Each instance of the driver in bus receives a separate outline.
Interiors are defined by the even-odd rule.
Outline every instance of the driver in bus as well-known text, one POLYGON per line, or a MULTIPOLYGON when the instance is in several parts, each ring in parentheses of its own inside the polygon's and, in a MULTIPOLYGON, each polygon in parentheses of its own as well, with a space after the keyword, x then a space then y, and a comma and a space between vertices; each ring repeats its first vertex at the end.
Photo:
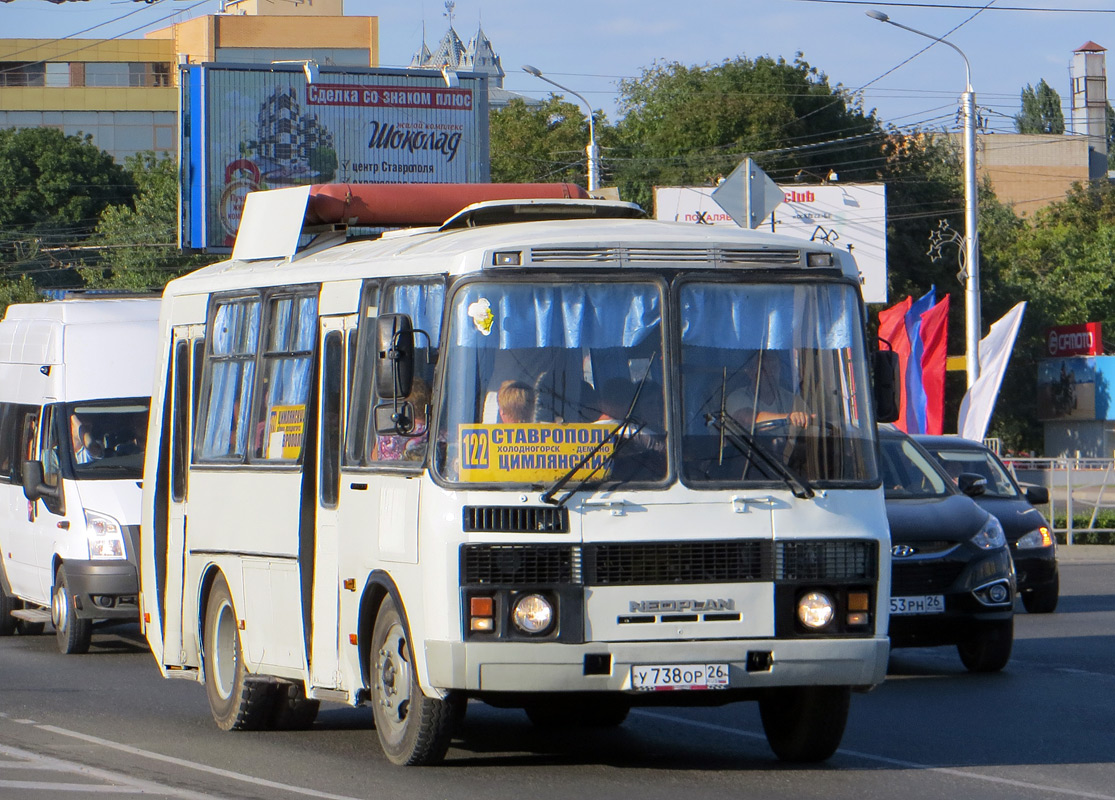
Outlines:
POLYGON ((794 426, 804 428, 810 424, 811 416, 806 409, 802 398, 787 387, 784 377, 784 357, 776 351, 762 350, 751 356, 742 369, 745 385, 728 394, 725 404, 726 412, 738 422, 748 427, 758 424, 784 420, 794 426))

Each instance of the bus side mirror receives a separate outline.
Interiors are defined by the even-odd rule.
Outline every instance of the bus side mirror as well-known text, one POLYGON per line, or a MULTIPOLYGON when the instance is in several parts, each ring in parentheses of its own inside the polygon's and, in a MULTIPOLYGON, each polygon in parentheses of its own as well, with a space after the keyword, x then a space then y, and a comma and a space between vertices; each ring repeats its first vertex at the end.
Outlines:
POLYGON ((897 421, 900 415, 900 408, 901 396, 899 378, 900 368, 898 354, 890 350, 880 350, 873 353, 874 396, 876 409, 876 418, 878 422, 892 422, 897 421))
POLYGON ((413 404, 409 401, 400 401, 402 402, 378 404, 373 408, 373 423, 376 435, 408 435, 415 429, 415 410, 413 404))
POLYGON ((376 347, 375 382, 377 395, 383 398, 397 398, 406 397, 411 392, 414 370, 414 339, 411 320, 407 314, 384 314, 376 318, 376 347))
POLYGON ((34 461, 25 461, 22 466, 22 476, 23 490, 27 499, 32 502, 42 499, 50 512, 57 514, 64 514, 63 494, 61 486, 49 486, 44 481, 44 474, 42 462, 34 459, 34 461))

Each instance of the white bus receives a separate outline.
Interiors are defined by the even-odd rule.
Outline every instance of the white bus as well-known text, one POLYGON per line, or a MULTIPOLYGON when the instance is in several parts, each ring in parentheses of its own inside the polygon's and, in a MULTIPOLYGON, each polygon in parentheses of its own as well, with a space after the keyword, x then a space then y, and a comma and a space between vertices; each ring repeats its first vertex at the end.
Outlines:
POLYGON ((41 633, 51 621, 61 653, 84 653, 89 649, 95 621, 136 622, 139 617, 137 555, 143 454, 156 351, 159 299, 93 297, 9 306, 0 325, 0 635, 41 633))
POLYGON ((756 232, 646 220, 636 205, 588 200, 514 200, 476 204, 442 224, 352 241, 329 240, 285 257, 253 258, 243 240, 269 244, 286 229, 279 217, 259 211, 270 192, 250 196, 233 259, 172 281, 163 295, 160 361, 143 486, 141 602, 146 635, 163 675, 204 682, 214 718, 223 730, 310 725, 322 700, 371 705, 380 743, 394 764, 428 764, 442 759, 469 699, 523 709, 536 725, 618 725, 638 705, 711 705, 757 699, 770 746, 784 760, 822 760, 840 745, 852 693, 881 683, 887 662, 888 532, 877 462, 876 422, 858 274, 850 255, 821 245, 756 232))

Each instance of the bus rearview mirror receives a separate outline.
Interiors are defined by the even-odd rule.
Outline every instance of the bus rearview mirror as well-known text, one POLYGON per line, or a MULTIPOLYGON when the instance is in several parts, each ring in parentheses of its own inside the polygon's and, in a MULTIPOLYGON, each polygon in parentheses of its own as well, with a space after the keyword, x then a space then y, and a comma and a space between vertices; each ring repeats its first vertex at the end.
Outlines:
POLYGON ((901 399, 899 377, 899 359, 896 352, 889 350, 880 350, 873 353, 874 396, 876 409, 876 418, 878 422, 893 422, 899 419, 901 399))
POLYGON ((376 345, 377 357, 375 371, 376 394, 383 398, 395 398, 406 397, 411 391, 414 369, 414 339, 411 321, 407 314, 384 314, 376 318, 376 345))

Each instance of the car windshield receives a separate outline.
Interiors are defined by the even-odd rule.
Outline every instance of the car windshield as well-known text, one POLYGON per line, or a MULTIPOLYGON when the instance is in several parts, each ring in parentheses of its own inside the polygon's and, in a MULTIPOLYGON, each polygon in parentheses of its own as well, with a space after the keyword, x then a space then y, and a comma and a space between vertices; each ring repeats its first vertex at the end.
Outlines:
POLYGON ((76 479, 109 477, 118 478, 141 478, 150 402, 146 399, 136 398, 124 400, 112 400, 71 403, 65 406, 74 471, 76 479))
POLYGON ((929 457, 909 439, 886 436, 879 439, 885 497, 890 498, 912 498, 941 497, 955 493, 943 476, 932 464, 929 457))
POLYGON ((941 449, 931 450, 955 481, 961 473, 976 474, 986 479, 987 484, 983 497, 1009 498, 1021 497, 1021 493, 1004 467, 990 451, 971 449, 941 449))

